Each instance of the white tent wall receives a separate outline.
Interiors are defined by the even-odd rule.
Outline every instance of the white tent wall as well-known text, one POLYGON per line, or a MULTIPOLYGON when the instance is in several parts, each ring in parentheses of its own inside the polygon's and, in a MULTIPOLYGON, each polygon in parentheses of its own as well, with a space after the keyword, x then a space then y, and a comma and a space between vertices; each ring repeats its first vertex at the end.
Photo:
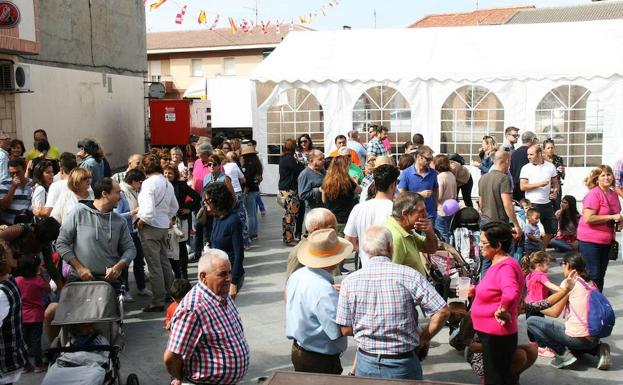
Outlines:
MULTIPOLYGON (((426 80, 413 80, 374 82, 351 82, 341 81, 277 83, 270 96, 254 112, 254 137, 258 142, 258 150, 265 167, 262 191, 266 193, 276 193, 279 178, 278 165, 267 164, 267 111, 275 102, 281 93, 289 89, 302 88, 313 94, 322 106, 324 115, 324 145, 327 152, 334 147, 333 140, 337 134, 345 134, 353 127, 352 110, 358 98, 369 88, 382 85, 394 88, 402 94, 411 106, 411 134, 418 132, 424 135, 426 142, 437 152, 440 147, 441 109, 444 102, 453 91, 465 85, 477 85, 487 88, 497 96, 504 108, 504 126, 514 125, 523 130, 532 130, 535 125, 535 111, 542 98, 551 90, 562 85, 576 85, 584 87, 591 91, 592 97, 598 98, 602 112, 603 146, 602 160, 606 164, 612 164, 622 155, 623 143, 623 78, 614 74, 608 78, 594 77, 590 79, 585 78, 501 80, 465 82, 426 80)), ((591 168, 568 168, 563 192, 582 197, 585 190, 582 181, 591 168)), ((475 184, 473 195, 477 195, 478 170, 472 168, 475 184)))

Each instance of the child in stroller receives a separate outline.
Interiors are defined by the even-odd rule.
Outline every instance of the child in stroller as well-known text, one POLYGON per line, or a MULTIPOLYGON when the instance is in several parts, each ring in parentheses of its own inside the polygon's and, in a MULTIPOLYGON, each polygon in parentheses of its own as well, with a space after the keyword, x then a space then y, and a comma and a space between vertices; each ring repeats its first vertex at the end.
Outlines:
MULTIPOLYGON (((73 282, 66 285, 62 290, 58 307, 52 324, 61 326, 60 334, 53 340, 47 353, 50 364, 42 385, 84 385, 121 384, 121 378, 119 354, 124 345, 122 328, 123 304, 122 296, 118 296, 115 290, 109 283, 101 281, 90 281, 86 282, 73 282)), ((127 379, 127 385, 138 385, 138 377, 134 374, 130 374, 127 379)))

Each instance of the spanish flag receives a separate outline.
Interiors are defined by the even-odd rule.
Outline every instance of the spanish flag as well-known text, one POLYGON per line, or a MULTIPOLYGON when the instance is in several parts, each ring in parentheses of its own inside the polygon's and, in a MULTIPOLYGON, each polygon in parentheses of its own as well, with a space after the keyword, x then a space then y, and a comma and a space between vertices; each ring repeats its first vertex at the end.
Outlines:
POLYGON ((237 33, 237 31, 238 29, 234 20, 233 17, 229 17, 228 19, 229 21, 231 32, 232 33, 237 33))
POLYGON ((201 24, 206 24, 207 22, 206 12, 203 10, 201 10, 198 17, 198 23, 201 24))
POLYGON ((150 11, 154 11, 155 10, 159 7, 164 3, 167 1, 165 0, 157 0, 157 1, 151 4, 150 7, 150 11))

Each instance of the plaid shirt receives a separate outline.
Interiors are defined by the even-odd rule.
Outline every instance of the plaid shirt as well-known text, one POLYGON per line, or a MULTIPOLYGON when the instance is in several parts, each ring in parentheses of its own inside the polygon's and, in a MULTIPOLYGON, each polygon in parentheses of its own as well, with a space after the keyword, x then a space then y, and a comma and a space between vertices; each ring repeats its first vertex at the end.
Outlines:
POLYGON ((248 368, 250 359, 249 354, 249 346, 244 336, 242 323, 234 302, 229 296, 225 297, 217 296, 202 284, 198 282, 180 303, 171 320, 171 332, 167 347, 169 351, 181 355, 184 361, 184 376, 188 379, 201 383, 236 384, 242 379, 248 368))
POLYGON ((623 188, 623 159, 619 159, 615 164, 613 170, 613 172, 615 180, 616 187, 620 187, 623 188))
POLYGON ((389 258, 376 256, 370 259, 366 266, 345 278, 341 286, 336 319, 337 325, 352 326, 355 340, 359 348, 372 354, 398 354, 412 351, 419 345, 418 314, 416 307, 420 306, 425 313, 431 315, 443 308, 446 304, 443 299, 420 273, 409 267, 392 263, 389 258))
POLYGON ((387 156, 388 152, 386 148, 381 141, 380 141, 376 138, 374 138, 368 142, 367 150, 368 152, 368 157, 369 155, 382 156, 387 156))

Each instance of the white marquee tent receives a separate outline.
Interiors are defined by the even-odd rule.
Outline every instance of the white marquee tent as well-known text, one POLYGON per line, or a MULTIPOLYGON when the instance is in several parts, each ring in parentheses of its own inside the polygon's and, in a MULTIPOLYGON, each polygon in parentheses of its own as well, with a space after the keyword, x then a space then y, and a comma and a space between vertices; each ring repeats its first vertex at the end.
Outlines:
POLYGON ((258 90, 269 88, 268 97, 259 99, 254 114, 254 137, 266 168, 262 191, 272 193, 277 191, 279 143, 308 132, 317 144, 330 150, 335 136, 374 123, 389 126, 393 143, 402 143, 418 131, 435 151, 461 153, 470 158, 474 157, 483 134, 491 134, 501 141, 504 127, 511 125, 536 132, 539 138, 554 137, 558 152, 569 166, 563 191, 582 196, 581 181, 590 167, 603 163, 611 164, 623 154, 623 21, 593 21, 587 22, 416 29, 297 32, 290 33, 273 53, 256 68, 251 76, 258 90))

